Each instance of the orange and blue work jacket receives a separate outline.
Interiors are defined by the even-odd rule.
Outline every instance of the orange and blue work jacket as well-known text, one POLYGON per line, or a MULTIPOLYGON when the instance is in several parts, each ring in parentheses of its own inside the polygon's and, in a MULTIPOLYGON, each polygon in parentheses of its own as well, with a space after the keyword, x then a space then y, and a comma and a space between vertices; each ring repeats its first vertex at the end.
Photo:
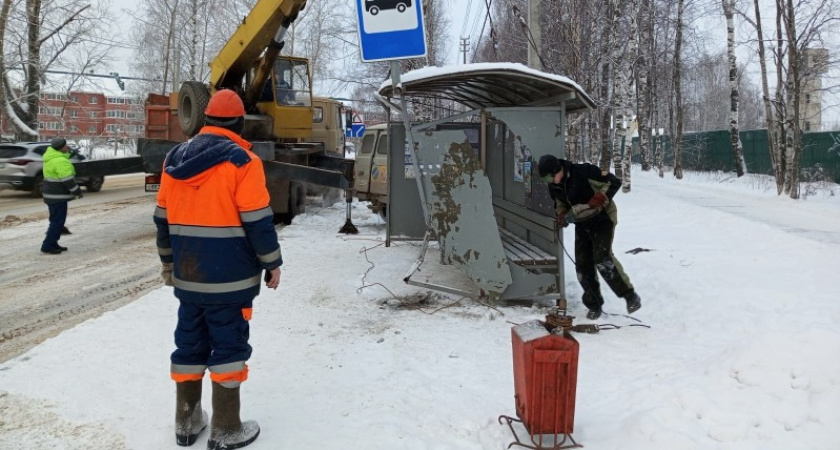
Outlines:
POLYGON ((250 151, 251 144, 236 134, 220 127, 205 126, 194 138, 173 148, 166 156, 154 220, 157 226, 157 245, 161 262, 173 262, 173 283, 176 297, 183 301, 211 304, 228 304, 252 300, 259 294, 262 270, 269 270, 282 265, 282 258, 269 201, 262 161, 250 151))

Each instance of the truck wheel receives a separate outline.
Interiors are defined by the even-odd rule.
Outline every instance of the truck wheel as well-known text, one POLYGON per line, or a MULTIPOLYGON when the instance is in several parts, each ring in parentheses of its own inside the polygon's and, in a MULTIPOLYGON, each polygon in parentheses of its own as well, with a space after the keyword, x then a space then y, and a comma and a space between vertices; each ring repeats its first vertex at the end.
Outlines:
POLYGON ((374 6, 369 9, 370 14, 375 16, 376 15, 379 13, 379 8, 375 6, 374 6))
POLYGON ((104 180, 104 177, 91 177, 88 182, 86 188, 87 192, 99 192, 102 188, 104 180))
POLYGON ((305 185, 298 183, 290 183, 290 191, 288 209, 288 213, 275 213, 273 220, 275 224, 281 223, 285 225, 291 225, 293 219, 296 215, 305 211, 306 191, 305 185))
POLYGON ((293 211, 288 213, 275 213, 273 221, 275 225, 278 224, 291 225, 293 219, 295 215, 293 211))
POLYGON ((291 225, 293 220, 297 213, 297 209, 295 205, 295 195, 291 194, 289 198, 288 211, 287 213, 275 213, 274 215, 273 222, 276 224, 291 225))
POLYGON ((402 13, 405 12, 406 9, 406 5, 402 3, 401 3, 397 5, 397 8, 398 12, 402 13))
POLYGON ((179 92, 178 109, 178 115, 182 131, 188 136, 195 136, 205 124, 205 109, 206 109, 210 98, 210 94, 205 84, 197 81, 187 81, 183 83, 179 92))

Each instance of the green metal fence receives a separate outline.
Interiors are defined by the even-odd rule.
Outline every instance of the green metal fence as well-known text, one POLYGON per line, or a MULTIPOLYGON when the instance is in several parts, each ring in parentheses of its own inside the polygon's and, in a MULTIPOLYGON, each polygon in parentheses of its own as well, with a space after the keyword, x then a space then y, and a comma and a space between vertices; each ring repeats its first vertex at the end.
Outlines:
MULTIPOLYGON (((683 138, 683 166, 686 170, 709 171, 735 171, 734 159, 731 149, 728 129, 704 132, 686 133, 683 138)), ((801 161, 802 181, 820 181, 825 180, 840 182, 840 132, 808 132, 803 134, 803 151, 801 161)), ((740 132, 746 166, 749 173, 773 175, 773 170, 769 150, 767 130, 748 130, 740 132)), ((659 145, 665 150, 665 165, 673 166, 673 150, 670 136, 656 137, 652 149, 659 145)), ((638 138, 634 138, 633 162, 639 163, 638 138)))

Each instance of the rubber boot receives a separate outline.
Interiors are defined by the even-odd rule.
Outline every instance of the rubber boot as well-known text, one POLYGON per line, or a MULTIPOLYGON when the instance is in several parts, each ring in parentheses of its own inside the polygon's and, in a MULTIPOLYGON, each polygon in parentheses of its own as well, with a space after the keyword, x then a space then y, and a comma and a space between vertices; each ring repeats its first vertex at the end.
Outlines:
POLYGON ((213 381, 212 385, 213 391, 212 399, 213 405, 213 411, 210 436, 207 447, 208 450, 227 450, 245 447, 255 441, 260 432, 259 424, 255 421, 240 422, 240 387, 227 388, 213 381))
POLYGON ((586 315, 587 319, 592 320, 596 320, 601 316, 602 312, 601 308, 597 309, 589 310, 586 315))
POLYGON ((201 407, 202 380, 176 383, 176 406, 175 425, 176 443, 180 446, 190 446, 194 444, 201 432, 206 428, 208 420, 208 415, 201 407))
POLYGON ((640 297, 636 294, 634 290, 632 290, 624 296, 627 304, 627 311, 629 315, 640 309, 642 306, 640 297))

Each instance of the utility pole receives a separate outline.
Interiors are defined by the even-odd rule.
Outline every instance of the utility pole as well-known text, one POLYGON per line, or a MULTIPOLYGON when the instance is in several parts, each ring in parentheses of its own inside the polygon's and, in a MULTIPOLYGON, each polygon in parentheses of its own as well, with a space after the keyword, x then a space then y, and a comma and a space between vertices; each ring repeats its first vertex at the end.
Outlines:
POLYGON ((461 42, 461 51, 463 55, 463 64, 466 64, 466 60, 469 47, 470 43, 469 42, 470 37, 462 37, 460 38, 461 42))
POLYGON ((529 40, 533 39, 533 44, 527 46, 528 50, 527 57, 527 66, 539 70, 543 69, 540 60, 541 53, 542 55, 540 13, 540 8, 541 0, 528 0, 527 24, 530 36, 526 36, 529 40))

